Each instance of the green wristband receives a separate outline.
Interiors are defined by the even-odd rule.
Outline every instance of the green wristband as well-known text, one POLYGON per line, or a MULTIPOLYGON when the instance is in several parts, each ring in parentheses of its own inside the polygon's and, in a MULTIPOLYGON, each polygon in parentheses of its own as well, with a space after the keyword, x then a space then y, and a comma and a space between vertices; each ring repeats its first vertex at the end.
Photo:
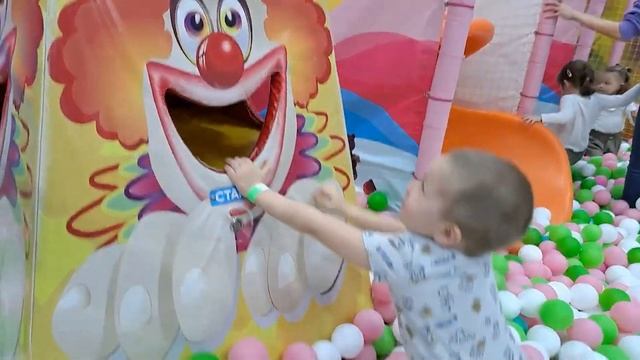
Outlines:
POLYGON ((255 204, 256 201, 259 195, 260 195, 264 192, 269 190, 268 186, 262 183, 257 183, 250 187, 248 191, 247 190, 247 195, 246 197, 250 202, 255 204))

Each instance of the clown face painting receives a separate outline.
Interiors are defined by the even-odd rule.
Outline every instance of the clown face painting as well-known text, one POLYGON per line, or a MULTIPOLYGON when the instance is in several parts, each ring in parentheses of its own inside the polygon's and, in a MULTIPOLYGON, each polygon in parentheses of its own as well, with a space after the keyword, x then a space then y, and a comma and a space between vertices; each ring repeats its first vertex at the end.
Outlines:
MULTIPOLYGON (((59 109, 59 119, 50 126, 48 137, 69 153, 77 154, 77 187, 77 194, 64 202, 69 205, 63 226, 70 251, 82 251, 82 262, 66 267, 66 275, 59 278, 58 295, 50 306, 53 343, 69 358, 175 358, 186 351, 223 351, 236 338, 246 336, 277 337, 268 350, 277 357, 285 340, 311 340, 352 315, 355 308, 363 305, 344 294, 344 284, 354 285, 346 293, 366 283, 367 275, 346 266, 342 259, 310 237, 293 230, 239 198, 223 169, 226 157, 245 156, 270 165, 265 181, 271 188, 295 200, 311 203, 313 191, 323 182, 330 181, 352 197, 352 173, 333 60, 333 48, 323 8, 311 0, 74 0, 65 2, 57 17, 57 31, 47 55, 49 77, 60 96, 48 106, 59 109), (304 325, 326 316, 332 320, 312 332, 304 325)), ((64 183, 55 171, 47 178, 54 188, 64 183)))

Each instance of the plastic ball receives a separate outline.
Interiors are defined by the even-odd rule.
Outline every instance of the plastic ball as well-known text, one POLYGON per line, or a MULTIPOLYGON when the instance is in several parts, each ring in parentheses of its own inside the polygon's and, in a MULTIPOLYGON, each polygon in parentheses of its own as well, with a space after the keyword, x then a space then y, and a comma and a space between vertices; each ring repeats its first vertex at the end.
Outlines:
POLYGON ((194 353, 196 354, 192 354, 189 359, 192 360, 219 360, 219 357, 214 354, 210 353, 194 353))
POLYGON ((548 300, 540 307, 539 314, 541 320, 543 324, 557 331, 561 331, 565 330, 571 326, 574 320, 574 317, 572 309, 567 303, 561 300, 548 300))
POLYGON ((631 359, 640 359, 640 336, 632 335, 628 335, 630 336, 625 336, 620 339, 618 343, 618 347, 623 350, 626 355, 631 359))
POLYGON ((603 335, 603 344, 613 344, 616 339, 617 339, 618 335, 618 330, 617 326, 613 320, 609 317, 605 315, 598 314, 592 315, 589 318, 598 324, 602 331, 603 335))
POLYGON ((600 227, 596 225, 590 224, 589 224, 584 227, 583 228, 581 232, 583 239, 586 242, 594 242, 600 239, 602 235, 602 231, 600 227))
POLYGON ((513 319, 519 315, 522 307, 520 301, 518 297, 512 293, 508 291, 498 291, 498 297, 501 308, 505 318, 510 320, 513 319))
POLYGON ((529 227, 526 232, 522 239, 522 240, 524 244, 535 245, 539 245, 542 241, 542 236, 541 232, 537 229, 533 227, 529 227))
POLYGON ((378 357, 384 357, 388 356, 392 352, 396 345, 396 341, 393 335, 392 329, 388 326, 385 326, 382 335, 373 343, 376 353, 378 357))
POLYGON ((624 189, 624 185, 614 185, 611 189, 611 196, 613 199, 620 200, 622 197, 624 189))
POLYGON ((589 164, 584 165, 581 169, 581 171, 582 175, 587 177, 592 176, 594 176, 597 168, 595 165, 589 163, 589 164))
POLYGON ((551 276, 551 270, 547 267, 541 262, 526 262, 523 266, 525 273, 525 275, 531 278, 533 283, 533 278, 545 278, 551 276))
POLYGON ((394 351, 385 359, 388 360, 406 360, 408 359, 408 355, 403 351, 394 351))
POLYGON ((580 276, 588 274, 588 270, 583 266, 579 265, 571 265, 573 266, 569 266, 565 272, 565 275, 571 279, 573 281, 575 281, 580 276))
MULTIPOLYGON (((640 263, 640 248, 637 247, 632 249, 627 252, 627 257, 628 263, 633 264, 640 263)), ((637 273, 640 275, 640 272, 637 273)))
POLYGON ((523 260, 525 262, 537 262, 542 261, 543 256, 541 250, 537 247, 533 245, 524 245, 519 249, 518 254, 523 260))
POLYGON ((592 201, 593 199, 593 194, 590 190, 582 189, 577 191, 576 191, 574 196, 577 201, 581 203, 584 203, 588 201, 592 201))
POLYGON ((569 288, 564 283, 553 281, 552 281, 548 283, 548 285, 553 288, 555 292, 558 299, 566 302, 570 302, 571 298, 571 292, 569 288))
POLYGON ((582 202, 581 208, 587 212, 590 216, 590 217, 596 214, 600 209, 599 205, 596 203, 592 201, 587 201, 583 203, 582 202))
POLYGON ((372 309, 366 309, 357 313, 353 321, 354 325, 358 327, 362 334, 363 338, 366 343, 370 343, 374 341, 381 336, 384 328, 384 321, 381 315, 376 311, 372 309))
POLYGON ((551 211, 547 208, 543 207, 536 207, 533 211, 533 217, 535 218, 539 218, 549 220, 551 219, 552 215, 551 211))
POLYGON ((555 242, 551 241, 544 241, 538 245, 538 247, 544 255, 544 254, 552 252, 559 252, 556 250, 556 246, 555 242))
POLYGON ((522 265, 518 262, 514 261, 509 261, 508 264, 508 270, 507 272, 508 276, 520 275, 523 276, 524 274, 524 269, 522 265))
POLYGON ((603 311, 608 311, 617 303, 621 301, 631 301, 630 296, 625 292, 619 289, 611 288, 607 288, 600 294, 599 298, 599 302, 601 307, 603 311))
POLYGON ((640 306, 636 303, 628 302, 619 302, 613 305, 609 314, 617 325, 620 331, 627 333, 636 333, 640 332, 640 306))
POLYGON ((627 202, 622 200, 614 200, 610 205, 612 212, 616 215, 620 215, 624 214, 629 210, 629 206, 627 202))
POLYGON ((399 323, 398 319, 396 319, 391 326, 392 332, 397 342, 400 343, 401 336, 400 335, 400 330, 399 323))
POLYGON ((634 220, 640 221, 640 208, 632 208, 634 209, 629 209, 624 212, 624 215, 629 218, 636 219, 634 220))
POLYGON ((269 356, 268 352, 265 346, 258 340, 254 338, 245 338, 235 343, 231 348, 228 355, 228 360, 268 360, 269 356))
POLYGON ((553 241, 557 241, 563 238, 570 237, 571 235, 571 231, 566 226, 562 225, 555 225, 549 227, 549 238, 553 241))
POLYGON ((504 256, 496 253, 495 252, 492 256, 492 264, 494 271, 500 274, 504 275, 507 273, 508 269, 508 263, 504 256))
POLYGON ((505 290, 507 287, 506 280, 505 276, 504 276, 500 274, 495 274, 495 278, 496 288, 500 290, 505 290))
POLYGON ((593 188, 597 183, 595 179, 596 178, 587 178, 583 180, 582 180, 580 184, 580 188, 583 189, 588 189, 586 190, 593 188))
POLYGON ((553 252, 545 253, 543 256, 543 264, 551 271, 552 275, 559 275, 564 273, 568 267, 568 263, 566 257, 559 252, 555 251, 553 252))
POLYGON ((640 224, 637 220, 629 218, 623 219, 620 223, 619 227, 623 228, 627 230, 628 234, 637 235, 640 231, 640 224))
POLYGON ((352 324, 341 324, 336 327, 331 336, 331 341, 338 350, 343 358, 352 358, 358 355, 361 351, 364 345, 364 339, 363 334, 358 327, 352 324))
POLYGON ((568 258, 568 263, 569 267, 573 266, 577 266, 584 267, 584 266, 581 261, 577 258, 568 258))
POLYGON ((613 243, 617 239, 618 233, 616 229, 613 225, 607 224, 602 224, 600 227, 602 231, 602 234, 601 239, 603 243, 608 244, 613 243))
POLYGON ((371 295, 374 302, 378 304, 388 304, 392 303, 392 298, 388 283, 382 282, 376 282, 371 283, 371 295))
POLYGON ((576 280, 576 284, 587 284, 593 287, 599 294, 604 288, 604 284, 602 281, 595 277, 590 274, 586 275, 584 275, 580 277, 576 280))
POLYGON ((389 205, 388 198, 386 194, 380 191, 375 191, 368 196, 367 201, 368 208, 373 211, 378 212, 382 212, 387 210, 389 205))
POLYGON ((523 341, 526 339, 526 335, 524 331, 524 329, 517 324, 513 322, 510 322, 509 325, 510 331, 511 331, 514 338, 518 343, 523 341))
POLYGON ((610 246, 604 250, 605 262, 606 266, 611 266, 615 265, 626 266, 628 265, 627 256, 623 250, 617 246, 610 246))
POLYGON ((613 283, 619 280, 620 279, 627 277, 631 275, 630 271, 626 268, 622 266, 617 265, 613 265, 606 269, 605 273, 606 279, 608 283, 613 283))
POLYGON ((342 358, 340 353, 336 346, 332 342, 325 340, 320 340, 313 344, 313 349, 316 355, 317 360, 341 360, 342 358))
POLYGON ((589 269, 598 268, 604 261, 605 256, 601 245, 597 243, 593 242, 588 242, 583 244, 579 255, 580 260, 584 266, 584 267, 589 269))
POLYGON ((354 360, 377 360, 377 355, 375 349, 372 345, 365 345, 361 352, 356 356, 354 360))
POLYGON ((597 168, 594 175, 597 176, 602 176, 607 178, 611 178, 612 171, 608 168, 603 166, 604 167, 601 167, 597 168))
POLYGON ((386 325, 387 324, 391 324, 397 318, 397 314, 396 309, 392 302, 388 304, 384 304, 376 306, 374 304, 376 312, 379 312, 383 319, 386 325))
POLYGON ((584 343, 577 341, 568 341, 562 345, 558 354, 558 360, 580 360, 589 359, 592 352, 590 347, 584 343))
POLYGON ((599 297, 596 289, 589 285, 580 283, 582 284, 576 284, 571 287, 571 299, 570 303, 578 310, 589 310, 595 308, 598 304, 599 297))
POLYGON ((561 340, 557 333, 552 329, 544 325, 536 325, 529 330, 527 334, 528 340, 539 343, 546 351, 549 356, 553 357, 559 352, 561 344, 561 340))
POLYGON ((578 224, 587 224, 591 221, 590 216, 588 212, 582 209, 577 208, 579 209, 577 209, 573 211, 571 220, 575 223, 578 224))
POLYGON ((593 220, 594 224, 598 225, 605 224, 613 224, 614 218, 610 213, 604 211, 600 211, 593 216, 593 220))
POLYGON ((537 290, 541 291, 548 300, 557 298, 557 296, 554 289, 546 283, 541 283, 539 284, 535 284, 533 288, 537 289, 537 290))
POLYGON ((536 289, 531 288, 523 291, 518 295, 521 305, 522 309, 521 311, 523 315, 530 317, 534 317, 538 315, 539 310, 542 305, 546 300, 544 294, 540 291, 536 289))
POLYGON ((592 348, 596 348, 598 346, 602 344, 603 339, 603 335, 602 330, 598 324, 594 321, 587 318, 581 319, 576 319, 571 327, 567 330, 567 334, 569 339, 582 342, 586 344, 592 348))
POLYGON ((594 202, 601 206, 603 206, 607 205, 611 202, 612 198, 611 194, 605 189, 606 190, 600 190, 594 193, 594 202))
POLYGON ((581 249, 581 243, 573 237, 569 236, 561 238, 556 241, 557 248, 564 256, 569 257, 573 257, 578 255, 581 249))
POLYGON ((602 345, 596 349, 597 352, 605 356, 609 360, 631 360, 624 352, 623 350, 616 346, 612 345, 602 345))
POLYGON ((316 360, 316 354, 313 348, 305 343, 298 342, 290 345, 286 348, 282 356, 282 360, 316 360))
POLYGON ((529 341, 521 343, 520 348, 525 360, 549 360, 549 356, 546 351, 541 344, 539 344, 529 341))

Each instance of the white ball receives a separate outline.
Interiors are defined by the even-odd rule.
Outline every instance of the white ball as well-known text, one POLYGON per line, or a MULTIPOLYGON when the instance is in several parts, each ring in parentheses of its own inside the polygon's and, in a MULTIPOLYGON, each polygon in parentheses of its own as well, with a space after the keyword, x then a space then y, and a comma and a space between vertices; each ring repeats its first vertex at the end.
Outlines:
POLYGON ((587 164, 582 167, 581 171, 583 176, 589 177, 594 175, 596 170, 596 167, 592 164, 587 163, 587 164))
POLYGON ((640 278, 640 263, 633 263, 628 266, 628 269, 632 275, 638 278, 640 278))
POLYGON ((574 211, 580 208, 581 207, 579 202, 575 200, 573 200, 572 205, 572 210, 574 210, 574 211))
POLYGON ((509 325, 508 328, 509 328, 513 339, 516 344, 522 343, 521 342, 521 340, 520 335, 516 329, 513 326, 509 325))
POLYGON ((636 199, 635 207, 636 209, 640 209, 640 197, 637 201, 636 199))
POLYGON ((521 346, 524 345, 528 345, 538 350, 542 356, 544 360, 549 360, 549 354, 541 343, 535 341, 527 340, 529 341, 522 342, 521 346))
POLYGON ((619 227, 625 229, 629 235, 637 235, 640 230, 640 224, 637 220, 629 218, 622 220, 619 225, 619 227))
POLYGON ((640 359, 640 336, 633 335, 629 335, 622 338, 618 343, 618 345, 622 351, 624 351, 627 356, 631 359, 640 359))
POLYGON ((355 358, 362 350, 364 346, 364 340, 363 335, 359 328, 352 324, 345 323, 345 324, 338 325, 332 334, 331 341, 338 350, 342 358, 355 358))
POLYGON ((634 238, 630 237, 623 240, 617 245, 626 253, 635 248, 640 247, 640 243, 637 242, 634 238))
POLYGON ((577 240, 578 240, 579 243, 583 244, 584 242, 584 241, 581 234, 577 232, 573 231, 571 231, 572 237, 577 240))
POLYGON ((522 309, 521 310, 522 314, 528 317, 534 317, 538 316, 539 310, 542 305, 546 300, 546 298, 542 292, 538 290, 533 288, 523 290, 518 296, 521 304, 522 309))
POLYGON ((611 284, 619 280, 620 279, 631 275, 630 271, 626 268, 622 266, 618 265, 613 265, 606 269, 605 274, 606 279, 609 284, 611 284))
POLYGON ((537 247, 533 245, 523 245, 518 252, 518 256, 521 257, 524 262, 537 262, 542 261, 543 256, 541 250, 537 247))
POLYGON ((312 345, 313 349, 316 355, 317 360, 342 360, 342 357, 339 351, 334 344, 329 341, 325 340, 319 340, 312 345))
POLYGON ((555 281, 552 281, 547 284, 553 288, 556 294, 558 299, 568 303, 571 301, 571 292, 569 288, 563 283, 555 281))
POLYGON ((550 210, 546 208, 542 207, 537 207, 539 208, 535 208, 533 212, 533 217, 538 217, 550 220, 552 215, 550 210))
POLYGON ((616 238, 617 240, 618 232, 617 230, 613 225, 609 224, 601 224, 600 226, 602 233, 602 240, 605 244, 609 244, 615 242, 616 238))
POLYGON ((619 227, 615 229, 616 230, 620 236, 620 237, 624 239, 625 238, 629 236, 629 234, 627 230, 623 228, 619 227))
POLYGON ((606 190, 606 187, 605 187, 601 185, 596 185, 592 187, 591 190, 594 194, 598 191, 602 190, 606 190))
POLYGON ((598 305, 599 301, 599 295, 595 288, 588 284, 580 283, 572 286, 570 290, 571 292, 571 298, 570 303, 577 309, 582 311, 592 309, 598 305))
POLYGON ((591 357, 587 359, 589 360, 608 360, 608 358, 603 355, 599 353, 594 351, 593 353, 592 351, 591 357))
POLYGON ((589 359, 591 355, 592 351, 590 347, 582 342, 576 341, 568 341, 561 346, 558 356, 558 360, 582 360, 589 359))
POLYGON ((392 333, 397 340, 399 344, 401 339, 400 333, 399 322, 397 316, 392 325, 392 333))
POLYGON ((546 351, 550 357, 554 357, 559 351, 561 346, 561 340, 558 334, 552 329, 544 325, 537 325, 531 328, 530 328, 527 334, 527 338, 531 341, 539 343, 546 351))
POLYGON ((620 151, 622 153, 626 152, 630 149, 631 145, 630 144, 626 142, 622 142, 620 146, 619 152, 620 151))
POLYGON ((522 308, 520 300, 516 295, 508 291, 500 291, 498 294, 499 302, 503 313, 506 319, 511 320, 518 316, 520 313, 522 308))
POLYGON ((621 283, 627 286, 628 287, 634 287, 640 285, 640 280, 635 277, 632 275, 627 275, 629 276, 625 276, 617 280, 617 282, 621 283))
POLYGON ((588 164, 588 162, 584 160, 580 160, 574 164, 574 167, 578 169, 581 169, 588 164))
POLYGON ((631 298, 637 300, 635 301, 640 301, 640 286, 633 286, 635 287, 631 287, 627 292, 631 298))

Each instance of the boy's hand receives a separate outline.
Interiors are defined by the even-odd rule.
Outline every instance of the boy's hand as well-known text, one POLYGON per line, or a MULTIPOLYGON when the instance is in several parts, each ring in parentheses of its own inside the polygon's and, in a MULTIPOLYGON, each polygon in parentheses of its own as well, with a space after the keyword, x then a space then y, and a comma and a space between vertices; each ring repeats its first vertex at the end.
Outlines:
POLYGON ((542 120, 540 116, 530 115, 525 115, 522 117, 525 123, 529 124, 533 124, 537 123, 542 122, 542 120))
POLYGON ((574 20, 576 16, 577 11, 574 9, 558 0, 545 0, 543 8, 544 13, 546 18, 560 17, 569 20, 574 20))
POLYGON ((247 191, 255 184, 263 182, 263 179, 268 169, 266 162, 259 167, 251 160, 247 158, 239 158, 234 158, 226 159, 225 171, 227 175, 243 196, 247 196, 247 191))
POLYGON ((343 195, 333 184, 327 183, 318 188, 314 194, 314 198, 315 202, 319 209, 328 212, 337 212, 344 217, 345 207, 345 203, 343 195))

